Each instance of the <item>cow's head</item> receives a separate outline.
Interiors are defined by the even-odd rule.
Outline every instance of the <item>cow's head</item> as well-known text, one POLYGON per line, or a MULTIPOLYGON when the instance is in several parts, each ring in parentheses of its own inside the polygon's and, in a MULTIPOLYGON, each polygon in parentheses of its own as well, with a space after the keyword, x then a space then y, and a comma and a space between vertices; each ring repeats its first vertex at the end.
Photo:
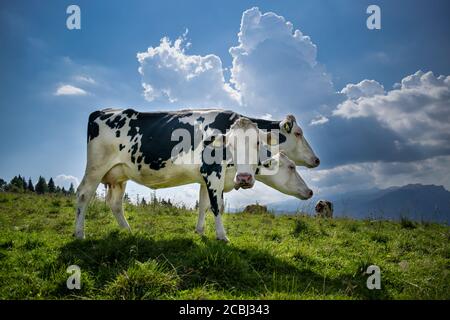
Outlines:
POLYGON ((287 157, 287 155, 283 152, 279 152, 261 163, 260 170, 261 174, 257 177, 260 181, 285 194, 291 195, 303 200, 307 200, 313 196, 313 191, 309 188, 296 169, 295 163, 287 157))
POLYGON ((288 115, 284 120, 280 122, 280 133, 287 138, 284 141, 280 140, 279 149, 284 151, 289 158, 294 161, 296 165, 307 166, 305 167, 312 168, 317 167, 320 163, 320 161, 313 151, 303 134, 303 131, 297 123, 295 117, 292 115, 288 115))
POLYGON ((315 207, 315 211, 319 213, 322 212, 323 208, 324 210, 324 205, 325 205, 323 200, 321 200, 317 202, 315 207))
POLYGON ((246 118, 239 118, 232 125, 226 135, 226 142, 227 150, 230 154, 234 165, 236 169, 234 180, 235 189, 243 188, 245 189, 253 187, 255 180, 255 173, 258 166, 258 150, 260 135, 260 131, 255 123, 246 118))

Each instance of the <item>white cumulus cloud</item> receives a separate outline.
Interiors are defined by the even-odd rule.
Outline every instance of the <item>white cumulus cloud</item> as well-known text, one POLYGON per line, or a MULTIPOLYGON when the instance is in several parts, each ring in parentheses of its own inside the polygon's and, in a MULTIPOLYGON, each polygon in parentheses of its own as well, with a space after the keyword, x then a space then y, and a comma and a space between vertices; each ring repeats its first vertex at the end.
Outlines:
POLYGON ((55 184, 59 186, 63 187, 67 189, 69 188, 72 182, 75 188, 79 185, 79 180, 77 177, 70 175, 61 174, 55 177, 55 184))
POLYGON ((329 119, 326 117, 322 115, 320 115, 311 120, 310 125, 314 126, 317 125, 321 125, 326 123, 329 122, 329 119))
POLYGON ((271 12, 262 14, 256 7, 243 12, 237 45, 229 49, 232 59, 230 83, 225 80, 222 62, 218 56, 211 54, 203 56, 197 55, 189 55, 186 51, 186 33, 172 43, 168 38, 163 38, 158 46, 149 47, 147 51, 138 53, 137 58, 140 64, 139 71, 142 76, 142 84, 145 99, 169 106, 210 107, 209 106, 230 108, 243 107, 241 112, 251 115, 264 116, 270 113, 275 119, 292 112, 301 117, 305 115, 313 116, 312 110, 319 107, 325 109, 330 105, 335 105, 340 95, 335 91, 330 77, 316 60, 317 48, 308 36, 304 34, 283 17, 271 12))
POLYGON ((383 86, 376 81, 372 80, 364 80, 357 84, 347 84, 345 88, 340 92, 345 94, 348 98, 354 100, 363 97, 370 97, 376 95, 383 95, 385 92, 383 86))
POLYGON ((238 39, 238 45, 230 48, 229 52, 233 58, 233 64, 231 70, 231 81, 241 93, 243 102, 247 109, 260 114, 271 112, 278 116, 293 113, 301 116, 323 105, 332 104, 337 97, 330 77, 316 60, 317 48, 310 38, 299 30, 294 28, 293 24, 283 17, 271 12, 262 14, 259 9, 255 7, 243 12, 238 39))
POLYGON ((165 102, 182 106, 201 107, 232 107, 240 104, 240 94, 229 85, 224 79, 222 63, 218 56, 211 54, 205 56, 195 55, 189 55, 185 53, 185 35, 172 43, 168 38, 162 38, 159 46, 153 47, 149 47, 147 51, 138 53, 137 57, 140 64, 139 71, 142 76, 142 83, 144 90, 144 96, 149 101, 165 102))
POLYGON ((431 72, 418 71, 414 74, 406 77, 401 81, 401 85, 394 89, 385 93, 377 82, 365 80, 357 85, 347 85, 343 91, 350 98, 338 105, 332 114, 348 119, 352 118, 373 117, 384 126, 406 138, 408 144, 435 147, 449 148, 448 144, 450 140, 450 76, 441 76, 437 77, 431 72))

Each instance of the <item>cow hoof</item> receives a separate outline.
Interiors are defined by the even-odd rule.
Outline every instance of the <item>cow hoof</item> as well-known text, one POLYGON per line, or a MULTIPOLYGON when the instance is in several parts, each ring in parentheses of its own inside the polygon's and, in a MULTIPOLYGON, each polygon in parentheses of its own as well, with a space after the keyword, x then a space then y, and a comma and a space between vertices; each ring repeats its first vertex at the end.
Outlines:
POLYGON ((82 240, 85 238, 84 233, 75 233, 74 236, 76 238, 82 240))
POLYGON ((220 241, 222 241, 226 243, 228 243, 231 241, 227 238, 229 237, 223 236, 215 238, 220 241))
POLYGON ((203 236, 204 234, 204 228, 198 229, 200 228, 196 228, 195 232, 200 235, 203 236))

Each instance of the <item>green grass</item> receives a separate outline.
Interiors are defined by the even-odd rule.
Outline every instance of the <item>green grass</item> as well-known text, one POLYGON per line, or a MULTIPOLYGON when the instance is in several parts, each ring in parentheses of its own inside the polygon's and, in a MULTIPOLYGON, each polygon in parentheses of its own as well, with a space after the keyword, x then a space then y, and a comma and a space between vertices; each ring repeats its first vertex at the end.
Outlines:
POLYGON ((276 217, 269 214, 225 214, 224 221, 231 243, 227 244, 215 240, 212 214, 208 215, 206 237, 201 237, 194 233, 196 213, 188 210, 158 206, 139 207, 126 205, 126 215, 134 232, 120 231, 108 207, 98 200, 91 204, 86 222, 86 241, 75 240, 72 236, 74 229, 74 199, 61 196, 43 196, 0 193, 0 299, 450 299, 450 229, 446 226, 430 223, 395 222, 342 219, 326 220, 301 215, 276 217), (381 290, 366 289, 366 268, 373 264, 381 268, 381 290), (81 267, 81 290, 70 290, 66 288, 67 267, 74 264, 81 267))

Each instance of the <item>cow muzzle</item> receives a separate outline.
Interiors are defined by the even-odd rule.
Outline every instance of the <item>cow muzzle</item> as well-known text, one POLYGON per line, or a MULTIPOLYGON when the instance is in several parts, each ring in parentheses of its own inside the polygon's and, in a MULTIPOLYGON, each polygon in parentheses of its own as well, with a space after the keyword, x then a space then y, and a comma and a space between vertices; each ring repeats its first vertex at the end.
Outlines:
POLYGON ((306 201, 306 199, 310 199, 313 195, 314 194, 312 190, 310 188, 306 193, 306 195, 304 195, 305 199, 306 201))
POLYGON ((252 188, 254 184, 254 180, 253 175, 252 175, 248 173, 239 173, 238 175, 237 173, 235 180, 235 185, 234 187, 237 191, 240 187, 241 188, 245 189, 252 188))
POLYGON ((315 168, 319 166, 320 164, 320 159, 317 157, 315 157, 311 159, 306 163, 306 167, 311 168, 315 168))

